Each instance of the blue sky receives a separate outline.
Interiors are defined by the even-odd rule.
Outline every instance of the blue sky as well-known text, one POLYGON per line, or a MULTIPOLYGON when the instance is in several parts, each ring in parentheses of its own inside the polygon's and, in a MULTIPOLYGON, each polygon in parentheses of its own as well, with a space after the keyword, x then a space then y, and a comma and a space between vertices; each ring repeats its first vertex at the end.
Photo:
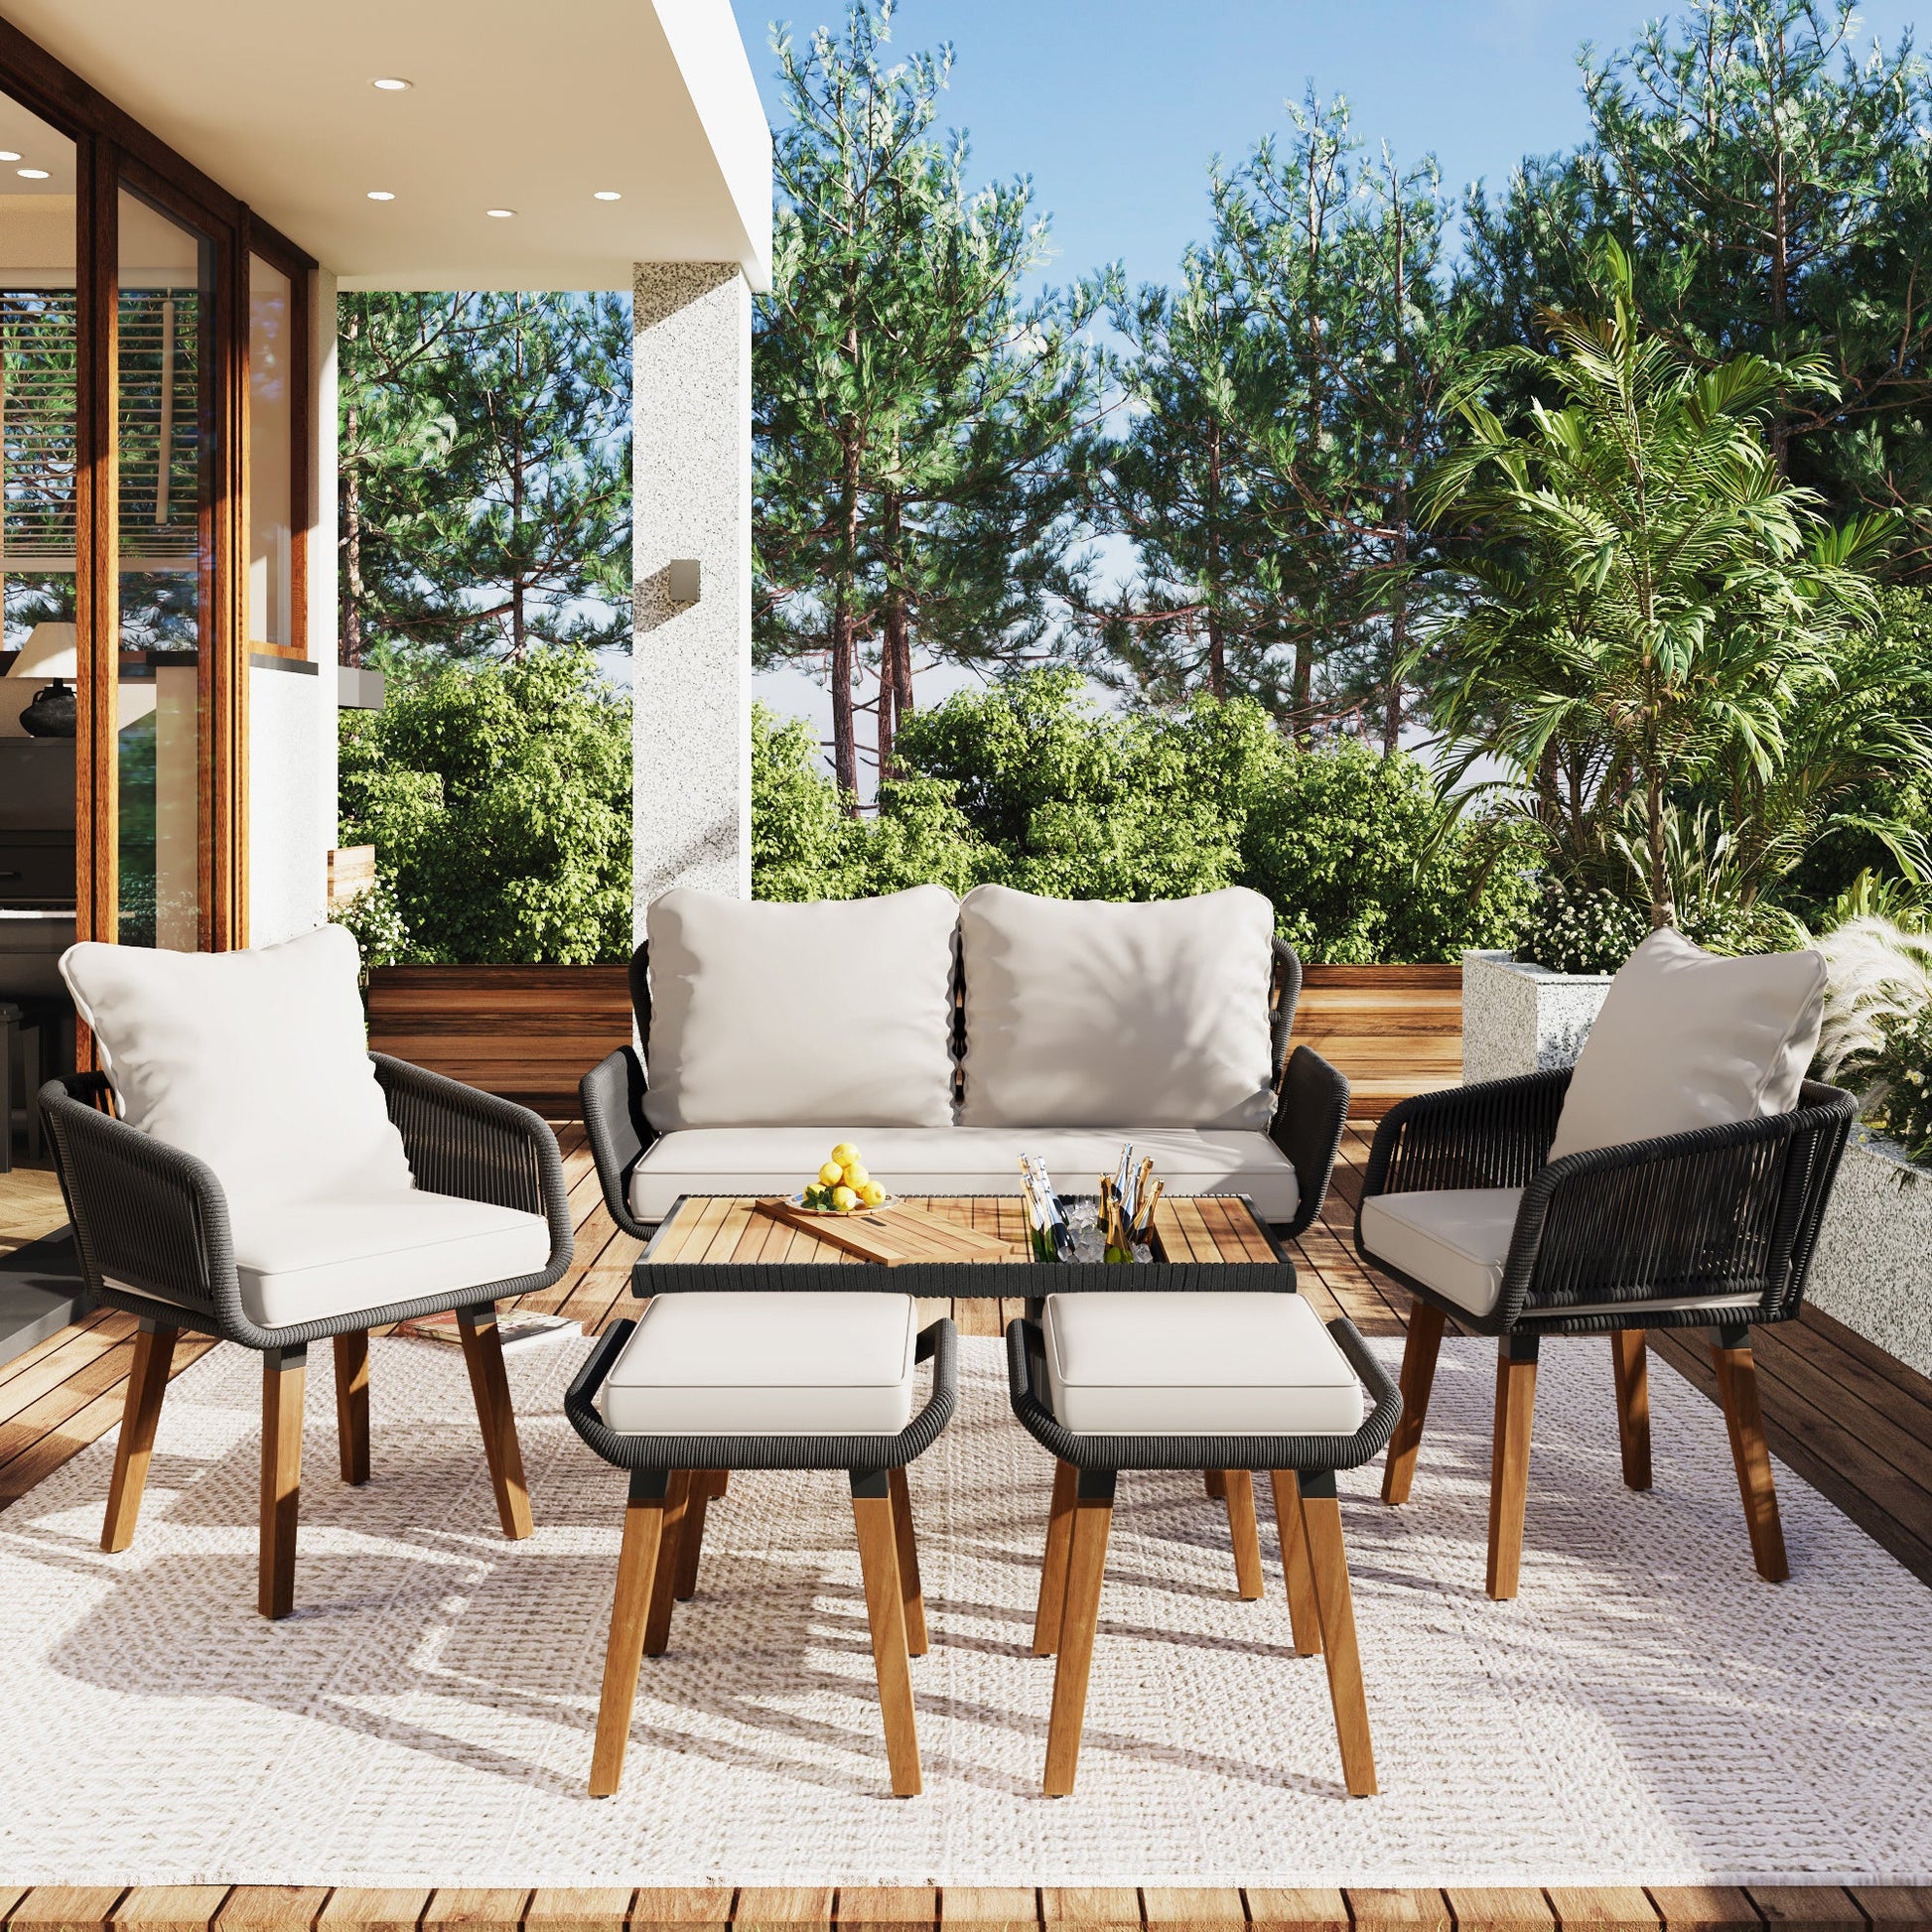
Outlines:
MULTIPOLYGON (((1216 152, 1238 157, 1261 135, 1284 127, 1283 102, 1312 82, 1323 95, 1346 94, 1357 132, 1373 144, 1386 137, 1401 159, 1434 151, 1451 191, 1480 176, 1499 186, 1520 156, 1573 146, 1586 132, 1575 56, 1586 39, 1607 50, 1628 46, 1651 16, 1674 9, 1606 0, 903 0, 893 35, 907 50, 951 41, 957 55, 945 122, 969 131, 979 178, 1032 174, 1040 207, 1051 212, 1058 257, 1049 273, 1057 281, 1119 258, 1133 281, 1166 279, 1203 225, 1205 170, 1216 152)), ((732 0, 774 127, 781 114, 765 33, 772 18, 788 19, 800 41, 821 21, 843 17, 843 0, 783 9, 766 0, 732 0)), ((1889 47, 1924 11, 1907 0, 1880 0, 1862 9, 1863 42, 1875 31, 1889 47)))

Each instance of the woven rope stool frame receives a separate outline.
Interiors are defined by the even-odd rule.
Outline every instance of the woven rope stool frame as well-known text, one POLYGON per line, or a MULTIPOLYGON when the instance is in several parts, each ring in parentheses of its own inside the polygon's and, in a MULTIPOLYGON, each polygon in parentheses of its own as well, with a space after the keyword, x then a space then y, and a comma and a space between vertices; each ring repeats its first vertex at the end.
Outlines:
POLYGON ((932 1361, 932 1388, 925 1406, 895 1436, 774 1435, 659 1436, 614 1431, 597 1411, 595 1399, 637 1323, 616 1323, 604 1336, 565 1396, 566 1415, 587 1446, 603 1459, 629 1472, 629 1486, 589 1788, 593 1797, 611 1796, 619 1790, 642 1657, 667 1650, 674 1598, 688 1598, 695 1588, 706 1499, 723 1492, 722 1477, 733 1469, 844 1469, 849 1478, 876 1673, 894 1793, 908 1798, 922 1789, 908 1657, 927 1652, 927 1632, 905 1467, 932 1446, 954 1414, 957 1400, 957 1338, 952 1320, 941 1318, 916 1336, 915 1361, 932 1361))
POLYGON ((1323 1655, 1347 1790, 1354 1796, 1374 1795, 1377 1788, 1334 1472, 1366 1463, 1387 1446, 1402 1410, 1399 1390, 1351 1322, 1338 1317, 1326 1327, 1373 1401, 1371 1414, 1351 1436, 1231 1436, 1080 1435, 1061 1426, 1048 1401, 1042 1330, 1035 1320, 1014 1320, 1007 1331, 1011 1402, 1018 1420, 1057 1461, 1035 1620, 1034 1652, 1057 1657, 1042 1790, 1047 1796, 1068 1796, 1074 1788, 1116 1481, 1120 1470, 1270 1471, 1295 1644, 1299 1656, 1323 1655))

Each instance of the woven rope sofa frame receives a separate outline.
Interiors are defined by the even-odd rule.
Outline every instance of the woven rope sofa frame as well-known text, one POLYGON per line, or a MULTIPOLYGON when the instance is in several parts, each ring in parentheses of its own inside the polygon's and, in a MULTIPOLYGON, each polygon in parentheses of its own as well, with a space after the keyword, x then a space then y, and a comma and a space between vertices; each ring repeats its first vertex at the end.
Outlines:
POLYGON ((1372 1795, 1377 1787, 1334 1472, 1367 1463, 1389 1444, 1403 1411, 1399 1388, 1351 1322, 1340 1316, 1325 1325, 1374 1405, 1352 1436, 1189 1436, 1077 1434, 1065 1428, 1050 1410, 1043 1331, 1036 1319, 1016 1319, 1007 1328, 1010 1399, 1018 1421, 1056 1459, 1055 1477, 1035 1626, 1034 1652, 1057 1657, 1044 1777, 1046 1796, 1070 1795, 1074 1785, 1117 1476, 1121 1470, 1199 1470, 1228 1497, 1240 1595, 1250 1599, 1263 1594, 1250 1472, 1269 1472, 1297 1655, 1323 1654, 1347 1788, 1352 1795, 1372 1795))
POLYGON ((1712 1327, 1713 1358, 1757 1571, 1769 1582, 1783 1581, 1788 1568, 1760 1413, 1749 1329, 1798 1316, 1815 1242, 1857 1107, 1851 1094, 1806 1080, 1796 1111, 1549 1160, 1572 1069, 1564 1068, 1414 1097, 1393 1107, 1376 1130, 1357 1210, 1354 1245, 1365 1264, 1395 1279, 1414 1298, 1402 1371, 1403 1416, 1390 1447, 1382 1497, 1398 1505, 1409 1496, 1443 1330, 1449 1318, 1500 1341, 1486 1587, 1494 1598, 1517 1593, 1537 1361, 1544 1336, 1610 1336, 1624 1482, 1638 1491, 1651 1485, 1645 1329, 1712 1327), (1494 1310, 1479 1316, 1367 1248, 1362 1235, 1362 1205, 1379 1195, 1442 1188, 1523 1188, 1494 1310))
POLYGON ((526 1109, 383 1054, 370 1059, 419 1187, 544 1217, 550 1232, 549 1260, 542 1271, 284 1327, 260 1327, 242 1308, 226 1195, 211 1168, 115 1118, 110 1083, 99 1073, 70 1074, 43 1086, 40 1102, 86 1288, 94 1301, 141 1318, 102 1536, 102 1549, 117 1553, 131 1544, 176 1339, 183 1329, 230 1340, 264 1356, 264 1409, 258 1607, 265 1617, 282 1617, 292 1610, 307 1344, 329 1338, 334 1346, 343 1480, 356 1486, 369 1480, 368 1330, 411 1318, 455 1311, 504 1535, 526 1537, 532 1526, 495 1313, 496 1305, 559 1281, 571 1261, 573 1231, 560 1153, 548 1125, 526 1109))
POLYGON ((675 1602, 695 1594, 708 1503, 733 1469, 841 1470, 847 1472, 859 1545, 875 1667, 896 1796, 917 1795, 921 1784, 907 1658, 928 1648, 917 1548, 904 1469, 937 1441, 957 1406, 957 1334, 951 1319, 942 1317, 918 1332, 914 1360, 932 1362, 931 1392, 925 1404, 896 1436, 655 1436, 612 1430, 597 1408, 597 1396, 637 1324, 627 1319, 608 1329, 565 1395, 566 1416, 591 1450, 629 1476, 622 1548, 614 1602, 590 1786, 593 1797, 613 1795, 619 1788, 641 1658, 664 1654, 675 1602))
MULTIPOLYGON (((1267 1135, 1296 1171, 1299 1195, 1295 1216, 1278 1230, 1291 1239, 1311 1225, 1321 1209, 1345 1129, 1349 1088, 1345 1077, 1306 1045, 1290 1049, 1293 1022, 1303 983, 1303 966, 1293 947, 1278 937, 1273 939, 1270 1008, 1271 1057, 1277 1104, 1267 1135)), ((584 1075, 579 1087, 582 1109, 606 1204, 617 1226, 636 1240, 647 1240, 651 1230, 630 1212, 629 1187, 632 1170, 659 1137, 642 1114, 648 1074, 635 1045, 618 1049, 584 1075)), ((639 1042, 648 1043, 651 1010, 647 943, 638 945, 629 963, 629 984, 639 1042)), ((956 1094, 963 1077, 965 1042, 964 986, 955 942, 952 1024, 956 1094)))

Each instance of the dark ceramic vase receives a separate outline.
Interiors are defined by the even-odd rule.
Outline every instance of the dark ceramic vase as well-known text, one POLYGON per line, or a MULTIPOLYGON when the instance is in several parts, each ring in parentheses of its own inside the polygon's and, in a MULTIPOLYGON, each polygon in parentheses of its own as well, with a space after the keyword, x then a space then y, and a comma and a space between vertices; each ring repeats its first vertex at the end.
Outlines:
POLYGON ((29 735, 39 738, 73 738, 76 733, 77 717, 76 696, 72 687, 63 680, 57 679, 46 684, 20 714, 21 725, 29 735))

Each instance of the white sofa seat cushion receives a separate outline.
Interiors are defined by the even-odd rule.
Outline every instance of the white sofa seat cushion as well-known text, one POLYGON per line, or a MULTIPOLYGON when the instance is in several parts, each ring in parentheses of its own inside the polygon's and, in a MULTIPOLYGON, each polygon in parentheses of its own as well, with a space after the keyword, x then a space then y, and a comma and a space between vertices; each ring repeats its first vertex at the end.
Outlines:
POLYGON ((1726 959, 1708 954, 1672 928, 1652 932, 1616 973, 1576 1064, 1551 1148, 1550 1159, 1793 1111, 1820 1035, 1826 983, 1825 959, 1812 950, 1726 959))
POLYGON ((1041 1320, 1048 1387, 1054 1417, 1068 1430, 1083 1435, 1353 1435, 1361 1425, 1364 1397, 1355 1373, 1311 1307, 1299 1296, 1264 1293, 1110 1293, 1049 1296, 1041 1320))
POLYGON ((401 1193, 414 1186, 406 1156, 368 1057, 355 940, 341 926, 325 926, 280 944, 253 950, 197 954, 89 941, 72 946, 60 966, 80 1015, 91 1027, 125 1123, 208 1164, 236 1210, 282 1201, 401 1193))
POLYGON ((897 1436, 911 1420, 917 1319, 912 1298, 887 1293, 699 1293, 660 1295, 651 1300, 610 1370, 596 1401, 608 1427, 624 1434, 671 1436, 897 1436))
MULTIPOLYGON (((1065 1129, 880 1128, 850 1134, 876 1179, 900 1194, 1020 1193, 1022 1152, 1039 1154, 1060 1191, 1092 1194, 1100 1173, 1114 1172, 1124 1140, 1151 1157, 1170 1194, 1246 1193, 1265 1220, 1291 1220, 1300 1200, 1295 1169, 1277 1146, 1260 1132, 1121 1128, 1078 1131, 1065 1129)), ((661 1221, 680 1194, 793 1192, 805 1183, 847 1130, 829 1127, 694 1129, 665 1135, 651 1146, 632 1173, 629 1194, 632 1215, 644 1225, 661 1221)))
POLYGON ((680 887, 659 897, 648 910, 650 1013, 644 1116, 658 1131, 716 1126, 833 1122, 842 1130, 880 1124, 942 1126, 953 1120, 952 960, 958 901, 944 888, 928 886, 871 899, 793 903, 742 900, 680 887))
POLYGON ((1268 1001, 1272 967, 1273 908, 1262 895, 1240 888, 1174 900, 1138 903, 1054 899, 988 885, 970 892, 958 908, 966 1038, 961 1124, 974 1127, 1103 1127, 1120 1120, 1187 1128, 1266 1129, 1274 1104, 1268 1001))
POLYGON ((433 1297, 543 1272, 549 1266, 551 1235, 546 1218, 487 1203, 419 1190, 376 1197, 357 1196, 280 1203, 231 1203, 232 1234, 242 1311, 260 1327, 280 1328, 433 1297))
POLYGON ((1363 1243, 1368 1250, 1476 1316, 1491 1313, 1500 1296, 1502 1275, 1522 1195, 1521 1188, 1413 1190, 1372 1196, 1362 1203, 1360 1223, 1363 1243))

